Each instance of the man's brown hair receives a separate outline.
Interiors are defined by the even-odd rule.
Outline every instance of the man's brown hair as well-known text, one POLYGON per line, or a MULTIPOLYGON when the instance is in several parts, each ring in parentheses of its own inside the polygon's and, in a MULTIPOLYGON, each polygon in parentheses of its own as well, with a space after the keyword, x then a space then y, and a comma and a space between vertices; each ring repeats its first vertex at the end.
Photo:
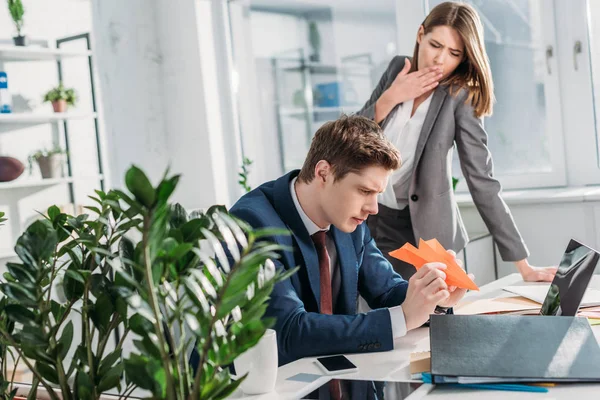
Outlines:
POLYGON ((395 170, 401 166, 400 155, 391 143, 387 140, 378 124, 367 118, 360 116, 352 116, 342 115, 339 119, 325 123, 322 127, 318 129, 313 139, 308 153, 298 177, 299 182, 310 183, 315 176, 315 166, 321 160, 325 160, 331 165, 335 182, 351 172, 357 172, 366 167, 377 165, 389 170, 395 170))

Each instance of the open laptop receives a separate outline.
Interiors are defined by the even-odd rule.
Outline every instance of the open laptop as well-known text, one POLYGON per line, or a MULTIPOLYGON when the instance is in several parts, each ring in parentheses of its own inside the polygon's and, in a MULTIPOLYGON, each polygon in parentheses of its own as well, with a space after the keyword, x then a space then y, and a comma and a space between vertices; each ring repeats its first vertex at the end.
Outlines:
POLYGON ((590 281, 600 257, 600 253, 572 239, 569 243, 559 263, 556 275, 550 285, 541 283, 522 285, 514 285, 502 288, 504 290, 542 304, 540 315, 552 315, 575 316, 580 306, 587 307, 600 305, 600 290, 594 289, 587 290, 590 281))
POLYGON ((562 257, 556 274, 548 290, 540 311, 540 315, 572 316, 576 315, 583 298, 600 257, 598 252, 572 239, 568 245, 562 257))

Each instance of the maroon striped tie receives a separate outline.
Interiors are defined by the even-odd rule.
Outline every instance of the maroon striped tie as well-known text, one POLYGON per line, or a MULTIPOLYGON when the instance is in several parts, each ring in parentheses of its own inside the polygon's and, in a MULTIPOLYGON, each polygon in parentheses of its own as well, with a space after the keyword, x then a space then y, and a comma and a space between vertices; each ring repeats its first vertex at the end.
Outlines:
MULTIPOLYGON (((319 261, 320 283, 320 313, 331 315, 333 310, 332 299, 332 291, 330 267, 330 258, 326 246, 326 231, 319 231, 312 235, 312 239, 315 245, 317 252, 319 261)), ((340 381, 336 379, 334 379, 329 382, 330 395, 335 400, 342 400, 340 381)))

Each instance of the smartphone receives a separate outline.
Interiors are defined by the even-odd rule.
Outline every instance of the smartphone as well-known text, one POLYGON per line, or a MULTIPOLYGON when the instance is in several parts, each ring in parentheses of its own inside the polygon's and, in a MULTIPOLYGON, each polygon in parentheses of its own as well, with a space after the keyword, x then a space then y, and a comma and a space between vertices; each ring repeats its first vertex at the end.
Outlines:
POLYGON ((342 355, 335 355, 337 356, 318 357, 316 361, 317 365, 328 375, 334 375, 347 373, 359 371, 358 370, 357 366, 352 363, 349 359, 342 355))

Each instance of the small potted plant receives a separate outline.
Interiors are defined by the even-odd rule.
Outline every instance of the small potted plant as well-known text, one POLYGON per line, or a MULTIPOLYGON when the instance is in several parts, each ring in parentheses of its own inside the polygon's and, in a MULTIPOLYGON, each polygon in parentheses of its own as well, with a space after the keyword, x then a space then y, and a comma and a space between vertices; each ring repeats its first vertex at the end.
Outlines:
POLYGON ((45 149, 36 151, 35 153, 29 156, 29 165, 30 173, 32 170, 34 160, 37 162, 40 168, 41 174, 44 179, 53 178, 59 178, 62 174, 62 169, 63 155, 67 153, 62 148, 56 147, 50 150, 45 149))
POLYGON ((74 106, 77 100, 77 94, 73 88, 65 88, 61 81, 58 86, 48 91, 44 96, 44 102, 51 102, 55 113, 64 112, 67 110, 67 106, 74 106))
POLYGON ((17 36, 13 38, 15 46, 26 46, 26 37, 21 34, 21 29, 22 31, 24 21, 23 20, 24 12, 24 8, 21 0, 7 0, 7 3, 10 14, 15 24, 17 32, 17 36))

